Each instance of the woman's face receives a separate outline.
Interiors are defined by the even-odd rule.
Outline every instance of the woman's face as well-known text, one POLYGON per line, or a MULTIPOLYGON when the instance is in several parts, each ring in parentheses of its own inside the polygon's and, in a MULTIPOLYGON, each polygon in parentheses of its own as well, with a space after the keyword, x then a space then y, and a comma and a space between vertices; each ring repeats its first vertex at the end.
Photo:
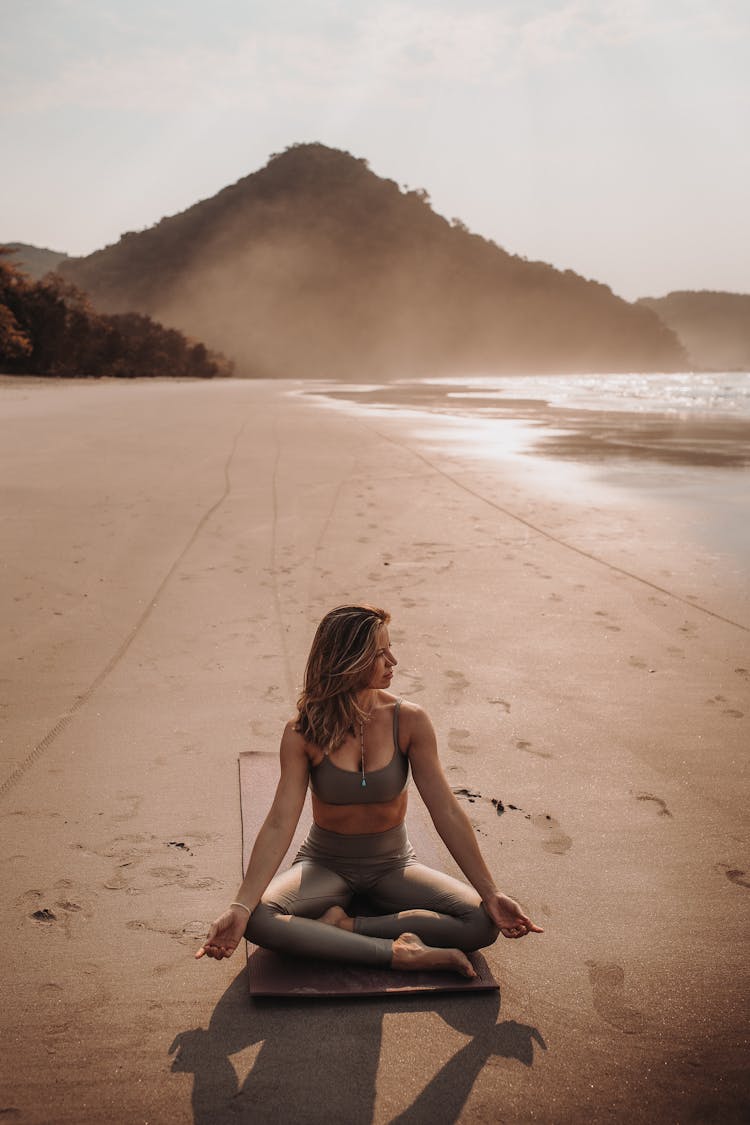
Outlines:
POLYGON ((378 630, 378 648, 373 665, 369 684, 369 688, 387 688, 390 684, 393 674, 392 669, 396 666, 397 661, 390 649, 390 641, 388 628, 384 623, 378 630))

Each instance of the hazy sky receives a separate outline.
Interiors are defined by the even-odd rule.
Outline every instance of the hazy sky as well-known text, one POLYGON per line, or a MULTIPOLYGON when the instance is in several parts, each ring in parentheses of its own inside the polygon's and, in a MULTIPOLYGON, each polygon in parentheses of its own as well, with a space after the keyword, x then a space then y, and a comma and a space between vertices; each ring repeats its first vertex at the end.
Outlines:
POLYGON ((676 288, 708 288, 750 292, 750 0, 420 0, 272 0, 0 0, 0 236, 82 255, 184 208, 248 174, 293 142, 316 140, 366 158, 375 173, 430 192, 434 209, 517 253, 604 281, 622 296, 659 295, 676 288))

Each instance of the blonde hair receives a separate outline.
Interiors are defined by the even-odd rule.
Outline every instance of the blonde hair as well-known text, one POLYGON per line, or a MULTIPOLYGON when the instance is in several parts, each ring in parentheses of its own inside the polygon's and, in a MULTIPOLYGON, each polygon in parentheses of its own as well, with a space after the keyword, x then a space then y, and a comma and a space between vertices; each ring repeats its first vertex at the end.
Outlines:
POLYGON ((357 704, 356 692, 367 686, 370 672, 378 651, 379 630, 391 620, 388 611, 367 605, 342 605, 327 613, 318 625, 306 664, 303 690, 297 702, 298 716, 296 728, 306 740, 329 752, 337 749, 355 728, 355 722, 365 722, 368 717, 357 704))

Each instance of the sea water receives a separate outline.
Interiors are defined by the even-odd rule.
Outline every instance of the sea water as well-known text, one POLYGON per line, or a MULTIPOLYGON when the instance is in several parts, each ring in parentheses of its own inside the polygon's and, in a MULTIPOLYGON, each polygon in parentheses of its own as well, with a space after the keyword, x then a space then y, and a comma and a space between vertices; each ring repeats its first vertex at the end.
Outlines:
POLYGON ((455 379, 439 378, 418 381, 436 388, 444 387, 446 399, 455 404, 518 398, 532 398, 541 400, 552 406, 596 410, 616 410, 643 413, 662 413, 674 415, 721 415, 750 418, 750 372, 638 373, 594 375, 508 376, 469 376, 460 380, 461 387, 457 388, 455 379))

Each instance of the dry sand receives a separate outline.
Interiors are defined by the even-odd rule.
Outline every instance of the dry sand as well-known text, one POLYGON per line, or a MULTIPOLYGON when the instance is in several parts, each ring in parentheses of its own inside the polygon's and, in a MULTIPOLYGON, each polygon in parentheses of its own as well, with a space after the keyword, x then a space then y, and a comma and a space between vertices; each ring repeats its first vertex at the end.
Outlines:
POLYGON ((541 488, 533 472, 440 448, 399 417, 364 418, 263 383, 57 383, 17 380, 0 385, 4 501, 2 824, 4 970, 1 1120, 44 1123, 123 1122, 735 1122, 747 1115, 747 917, 750 871, 747 849, 748 617, 728 561, 698 545, 664 511, 541 488), (241 872, 237 756, 243 748, 275 746, 292 703, 315 622, 333 603, 362 597, 391 609, 401 693, 424 704, 435 719, 451 783, 476 793, 467 807, 498 880, 547 930, 543 936, 495 945, 487 955, 501 983, 500 996, 251 1005, 241 955, 219 964, 191 958, 208 921, 234 893, 241 872))

